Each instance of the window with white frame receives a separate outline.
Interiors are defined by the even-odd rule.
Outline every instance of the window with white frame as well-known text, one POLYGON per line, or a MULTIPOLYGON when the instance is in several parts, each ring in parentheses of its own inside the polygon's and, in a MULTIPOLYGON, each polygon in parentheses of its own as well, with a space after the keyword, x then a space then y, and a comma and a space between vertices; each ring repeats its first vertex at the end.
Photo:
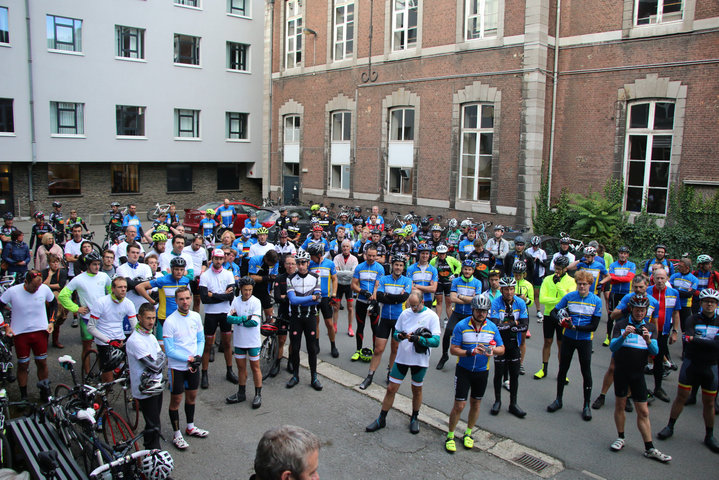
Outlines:
POLYGON ((462 106, 460 149, 458 198, 462 200, 479 201, 490 201, 491 181, 492 153, 494 121, 494 106, 490 104, 468 104, 462 106))
POLYGON ((625 210, 632 212, 641 212, 644 208, 648 213, 665 215, 667 207, 674 123, 675 103, 665 101, 644 101, 630 104, 628 116, 625 155, 625 210))
POLYGON ((57 50, 78 52, 82 52, 82 20, 51 15, 46 15, 46 28, 48 49, 53 50, 57 50))
POLYGON ((351 144, 351 112, 347 111, 338 111, 331 114, 331 137, 330 160, 330 188, 334 189, 349 190, 350 184, 350 166, 351 144))
POLYGON ((634 17, 634 24, 639 26, 642 25, 648 25, 678 21, 683 19, 684 0, 635 0, 634 17))
POLYGON ((248 72, 248 63, 249 45, 245 44, 227 41, 227 69, 248 72))
POLYGON ((388 165, 387 188, 390 193, 406 195, 412 195, 414 157, 414 144, 415 112, 413 108, 402 107, 390 110, 388 152, 388 165))
POLYGON ((248 127, 248 118, 249 114, 238 112, 226 112, 226 139, 231 140, 249 140, 248 127))
POLYGON ((145 136, 145 106, 138 106, 116 105, 116 136, 145 136))
POLYGON ((416 47, 417 43, 418 7, 418 0, 393 0, 392 5, 392 51, 398 51, 407 50, 416 47))
POLYGON ((465 40, 481 39, 487 37, 493 37, 497 35, 499 12, 499 0, 465 0, 465 40))
POLYGON ((50 119, 51 133, 57 135, 84 135, 84 103, 56 102, 50 102, 50 119))
POLYGON ((179 5, 193 7, 197 8, 201 7, 200 0, 174 0, 174 4, 179 5))
POLYGON ((299 0, 288 0, 286 3, 286 20, 285 43, 285 68, 293 68, 301 65, 302 59, 302 49, 303 21, 301 13, 301 6, 299 0))
POLYGON ((145 59, 144 44, 144 36, 145 30, 140 28, 131 27, 116 25, 116 56, 126 58, 145 59))
POLYGON ((0 133, 14 133, 14 123, 13 106, 14 100, 7 98, 0 98, 0 133))
POLYGON ((337 61, 353 57, 354 17, 354 0, 336 0, 334 14, 334 60, 337 61))
POLYGON ((284 171, 286 175, 299 175, 299 167, 300 133, 301 119, 299 115, 286 115, 283 120, 283 155, 284 171))
POLYGON ((184 109, 175 109, 174 120, 174 136, 177 138, 199 138, 200 136, 199 124, 200 118, 200 110, 184 109))
POLYGON ((0 43, 9 44, 10 40, 9 33, 9 28, 8 7, 0 7, 0 43))
POLYGON ((200 65, 200 37, 178 34, 174 34, 174 63, 179 64, 196 65, 200 65))
POLYGON ((227 13, 234 15, 243 16, 249 16, 249 9, 248 0, 227 0, 227 13))

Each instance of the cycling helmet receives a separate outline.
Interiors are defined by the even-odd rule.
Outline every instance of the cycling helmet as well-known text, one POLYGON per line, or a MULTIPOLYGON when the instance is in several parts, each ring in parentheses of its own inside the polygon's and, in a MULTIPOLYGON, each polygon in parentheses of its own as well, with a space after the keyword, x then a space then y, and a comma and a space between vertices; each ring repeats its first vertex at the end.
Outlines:
POLYGON ((517 283, 514 277, 502 277, 500 280, 499 284, 500 288, 503 287, 516 287, 517 283))
POLYGON ((142 374, 140 383, 139 388, 140 392, 144 395, 150 396, 154 396, 162 393, 167 387, 167 382, 161 378, 157 378, 152 375, 146 372, 142 374))
POLYGON ((323 231, 323 230, 322 226, 317 223, 313 227, 313 231, 323 231))
POLYGON ((406 235, 409 235, 413 233, 413 229, 411 225, 409 224, 405 226, 404 229, 406 235))
POLYGON ((421 226, 425 227, 428 226, 429 226, 430 220, 429 218, 425 216, 426 217, 422 217, 420 221, 421 226))
POLYGON ((33 216, 35 219, 40 218, 44 218, 44 212, 40 211, 38 211, 34 213, 33 216))
POLYGON ((114 238, 114 242, 120 243, 126 240, 126 235, 120 232, 118 232, 113 235, 114 238))
POLYGON ((527 269, 527 265, 524 261, 518 260, 520 261, 515 261, 515 262, 512 267, 512 271, 514 274, 525 273, 526 273, 527 269))
POLYGON ((561 323, 562 319, 571 318, 571 314, 567 308, 563 308, 558 310, 556 315, 558 319, 561 323))
POLYGON ((94 250, 86 255, 85 256, 85 261, 88 265, 89 264, 95 261, 102 261, 101 255, 94 250))
POLYGON ((472 310, 490 310, 491 306, 491 302, 489 298, 485 295, 477 295, 472 298, 471 306, 472 310))
POLYGON ((210 208, 205 211, 205 213, 211 215, 215 215, 215 210, 214 210, 210 208))
POLYGON ((57 201, 53 201, 52 204, 52 205, 54 208, 58 208, 62 206, 62 204, 61 203, 57 201))
MULTIPOLYGON (((416 338, 423 337, 426 339, 432 337, 432 332, 425 327, 418 327, 411 335, 416 338)), ((429 347, 420 343, 419 341, 414 341, 414 346, 415 352, 419 354, 426 354, 429 347)))
POLYGON ((175 256, 170 262, 170 267, 172 268, 179 267, 186 268, 187 263, 185 259, 179 256, 175 256))
POLYGON ((107 360, 104 365, 104 369, 108 371, 114 370, 120 367, 124 363, 125 359, 125 353, 119 348, 114 347, 110 346, 108 353, 107 360))
POLYGON ((439 244, 436 248, 437 255, 438 254, 444 254, 448 252, 448 248, 447 245, 441 244, 439 244))
POLYGON ((663 244, 657 244, 654 248, 655 253, 658 249, 663 249, 666 253, 667 249, 667 246, 663 244))
POLYGON ((156 227, 156 231, 159 232, 169 232, 169 226, 165 224, 161 224, 156 227))
POLYGON ((403 253, 399 252, 400 253, 395 253, 391 258, 391 263, 400 262, 404 264, 405 263, 406 263, 407 258, 403 253))
POLYGON ((362 218, 355 218, 353 221, 353 225, 356 226, 360 225, 358 226, 364 225, 364 222, 362 218))
POLYGON ((142 459, 141 466, 142 472, 147 480, 163 480, 167 479, 174 468, 174 462, 169 452, 162 450, 164 451, 155 450, 142 459))
POLYGON ((429 244, 425 243, 420 243, 417 247, 417 251, 419 252, 426 251, 430 252, 432 251, 432 247, 429 244))
POLYGON ((328 211, 328 210, 325 206, 319 208, 319 212, 327 213, 328 211))
POLYGON ((634 307, 647 308, 650 306, 650 302, 647 296, 643 295, 636 294, 629 300, 628 305, 630 308, 634 307))
POLYGON ((706 254, 702 254, 697 257, 697 264, 700 264, 713 262, 713 258, 710 256, 706 254))
POLYGON ((167 240, 167 236, 165 234, 161 233, 154 233, 151 238, 152 238, 152 241, 156 243, 160 242, 164 242, 167 240))
POLYGON ((299 218, 299 213, 297 212, 293 212, 291 213, 290 213, 289 217, 292 218, 299 218))
POLYGON ((317 204, 313 204, 310 209, 313 213, 314 212, 320 209, 320 206, 317 204))
POLYGON ((248 276, 241 277, 238 281, 240 288, 247 285, 255 286, 255 282, 253 278, 248 275, 248 276))
POLYGON ((496 231, 500 230, 504 232, 505 228, 503 225, 499 224, 494 226, 494 231, 496 231))
POLYGON ((348 212, 344 211, 341 211, 338 216, 341 218, 343 217, 347 217, 349 216, 348 212))
POLYGON ((714 289, 708 288, 703 290, 702 290, 699 295, 699 300, 701 301, 707 299, 715 300, 715 301, 719 302, 719 292, 714 289))
POLYGON ((560 243, 563 244, 571 244, 571 239, 568 237, 561 237, 560 239, 560 243))
POLYGON ((475 268, 475 266, 476 266, 474 261, 470 259, 466 259, 462 262, 461 266, 464 267, 470 267, 475 268))
POLYGON ((448 222, 448 227, 451 229, 456 229, 458 224, 457 220, 455 218, 451 218, 448 222))
POLYGON ((590 246, 596 249, 600 248, 599 247, 599 243, 595 240, 593 240, 588 243, 588 246, 590 246))
POLYGON ((530 242, 531 245, 534 246, 539 246, 541 243, 541 239, 540 237, 535 235, 536 236, 531 237, 530 242))
POLYGON ((362 212, 362 208, 359 206, 355 206, 354 208, 354 212, 360 213, 362 212))
POLYGON ((369 316, 372 317, 377 317, 380 313, 380 307, 378 302, 376 301, 371 301, 369 304, 367 311, 369 316))
POLYGON ((12 212, 6 212, 3 216, 4 219, 7 220, 13 220, 14 216, 13 216, 12 212))
POLYGON ((367 363, 371 361, 373 353, 373 349, 365 347, 360 350, 359 359, 362 361, 367 363))
POLYGON ((555 259, 554 263, 555 267, 566 268, 569 266, 569 258, 563 255, 561 255, 555 259))
POLYGON ((296 258, 295 256, 297 262, 309 262, 310 260, 310 255, 308 252, 303 249, 299 249, 296 254, 296 258))
POLYGON ((394 235, 398 235, 403 236, 405 232, 403 228, 397 228, 392 231, 392 232, 394 235))
POLYGON ((471 226, 472 224, 471 220, 467 219, 464 219, 460 224, 461 227, 463 228, 467 228, 471 226))
POLYGON ((630 251, 629 247, 627 246, 621 246, 618 248, 618 252, 621 253, 629 253, 630 251))
POLYGON ((431 230, 432 232, 437 231, 442 232, 443 229, 442 228, 439 224, 436 223, 432 225, 431 230))
POLYGON ((514 243, 515 245, 519 244, 523 245, 526 243, 524 237, 520 235, 516 237, 515 236, 514 243))
POLYGON ((269 232, 267 228, 265 227, 261 227, 257 229, 257 235, 263 235, 261 234, 267 235, 269 232))
POLYGON ((284 229, 279 232, 279 237, 282 238, 286 238, 288 237, 288 233, 287 230, 284 229))
POLYGON ((110 206, 113 207, 119 207, 120 205, 120 203, 116 201, 112 202, 111 202, 110 206))
POLYGON ((594 247, 588 246, 584 248, 583 254, 586 256, 592 255, 596 255, 596 250, 594 247))
POLYGON ((260 328, 260 333, 264 336, 272 336, 277 334, 279 330, 279 329, 276 324, 270 323, 263 323, 260 328))
POLYGON ((250 237, 251 235, 251 230, 248 228, 246 227, 242 229, 241 234, 244 237, 250 237))
POLYGON ((313 243, 309 245, 308 246, 306 250, 310 255, 311 256, 318 256, 320 257, 324 255, 324 250, 325 248, 323 243, 313 243))
POLYGON ((404 216, 404 221, 407 222, 411 222, 413 220, 413 216, 412 214, 408 214, 404 216))

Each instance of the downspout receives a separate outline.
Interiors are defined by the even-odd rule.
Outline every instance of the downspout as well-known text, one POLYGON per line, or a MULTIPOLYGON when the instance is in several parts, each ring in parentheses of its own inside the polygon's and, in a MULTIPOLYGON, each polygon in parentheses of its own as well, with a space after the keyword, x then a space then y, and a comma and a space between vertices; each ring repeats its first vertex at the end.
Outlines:
POLYGON ((26 26, 27 45, 28 53, 28 79, 29 95, 30 117, 31 149, 31 164, 29 164, 27 170, 28 178, 29 202, 35 202, 33 187, 32 170, 37 161, 37 150, 35 125, 33 73, 32 57, 31 28, 29 0, 25 0, 26 26))
POLYGON ((556 14, 555 37, 554 58, 553 81, 553 86, 551 114, 550 140, 548 166, 548 174, 547 178, 548 186, 547 207, 551 206, 552 180, 552 174, 554 150, 556 113, 557 95, 558 69, 559 42, 560 34, 561 0, 556 0, 556 14))
POLYGON ((269 32, 270 37, 269 54, 269 73, 268 77, 269 89, 268 96, 269 110, 268 133, 268 156, 267 179, 267 192, 263 192, 263 198, 266 196, 271 198, 271 186, 272 156, 272 124, 274 116, 273 111, 273 96, 272 71, 274 39, 274 8, 275 0, 267 0, 271 6, 269 14, 270 15, 269 24, 270 25, 269 32))

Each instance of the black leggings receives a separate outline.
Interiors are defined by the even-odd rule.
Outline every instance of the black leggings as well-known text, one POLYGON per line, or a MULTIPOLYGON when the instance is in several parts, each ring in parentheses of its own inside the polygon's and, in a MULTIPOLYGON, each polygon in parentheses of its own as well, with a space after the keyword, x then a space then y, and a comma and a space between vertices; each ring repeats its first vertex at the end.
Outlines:
MULTIPOLYGON (((363 349, 364 331, 368 307, 369 307, 368 303, 357 301, 355 305, 355 310, 357 326, 356 331, 356 342, 357 350, 363 349)), ((371 346, 373 349, 377 328, 379 324, 379 314, 370 317, 370 324, 373 336, 373 341, 371 346)))
POLYGON ((294 376, 298 377, 300 364, 300 352, 302 335, 304 332, 310 370, 313 377, 316 373, 317 362, 316 341, 316 331, 317 321, 315 316, 305 317, 293 317, 290 320, 290 354, 289 358, 294 370, 294 376))
POLYGON ((518 381, 520 368, 520 357, 513 358, 509 358, 505 355, 499 357, 495 357, 495 369, 493 381, 494 385, 495 401, 501 401, 501 395, 502 383, 505 373, 509 373, 510 389, 510 404, 517 404, 518 381))
POLYGON ((668 340, 669 336, 667 335, 660 334, 657 339, 658 346, 659 350, 654 360, 653 370, 653 374, 655 382, 655 390, 661 389, 664 370, 664 360, 665 356, 669 359, 668 344, 668 340))
POLYGON ((592 387, 591 361, 592 349, 592 340, 575 340, 565 335, 562 342, 560 353, 559 371, 557 381, 557 398, 562 399, 566 376, 570 367, 575 349, 577 351, 580 364, 581 372, 583 377, 584 401, 586 403, 590 402, 592 387))
POLYGON ((611 317, 611 313, 619 304, 624 295, 625 294, 610 293, 609 300, 609 310, 610 314, 608 315, 607 324, 607 335, 611 340, 613 332, 614 321, 611 317))
POLYGON ((458 314, 454 310, 448 320, 443 336, 442 341, 442 354, 447 355, 450 346, 451 336, 452 338, 454 328, 461 319, 466 318, 467 315, 458 314))
POLYGON ((160 416, 162 408, 163 395, 161 394, 143 399, 138 399, 140 409, 143 415, 145 423, 145 427, 143 439, 144 449, 160 449, 160 416))

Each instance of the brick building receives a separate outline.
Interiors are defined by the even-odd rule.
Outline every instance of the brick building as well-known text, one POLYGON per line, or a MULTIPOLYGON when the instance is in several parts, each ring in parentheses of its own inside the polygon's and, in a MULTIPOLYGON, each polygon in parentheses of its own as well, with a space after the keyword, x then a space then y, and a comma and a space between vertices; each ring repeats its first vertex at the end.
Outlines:
POLYGON ((268 0, 266 24, 271 25, 265 44, 272 61, 271 90, 265 96, 265 111, 271 112, 271 122, 265 134, 265 194, 350 205, 382 204, 393 210, 427 212, 446 207, 461 219, 465 216, 530 226, 532 208, 543 179, 548 179, 554 197, 565 187, 574 192, 600 190, 611 174, 625 178, 625 210, 665 213, 668 187, 683 182, 712 189, 719 185, 719 143, 713 138, 719 119, 719 3, 699 0, 595 0, 268 0))

